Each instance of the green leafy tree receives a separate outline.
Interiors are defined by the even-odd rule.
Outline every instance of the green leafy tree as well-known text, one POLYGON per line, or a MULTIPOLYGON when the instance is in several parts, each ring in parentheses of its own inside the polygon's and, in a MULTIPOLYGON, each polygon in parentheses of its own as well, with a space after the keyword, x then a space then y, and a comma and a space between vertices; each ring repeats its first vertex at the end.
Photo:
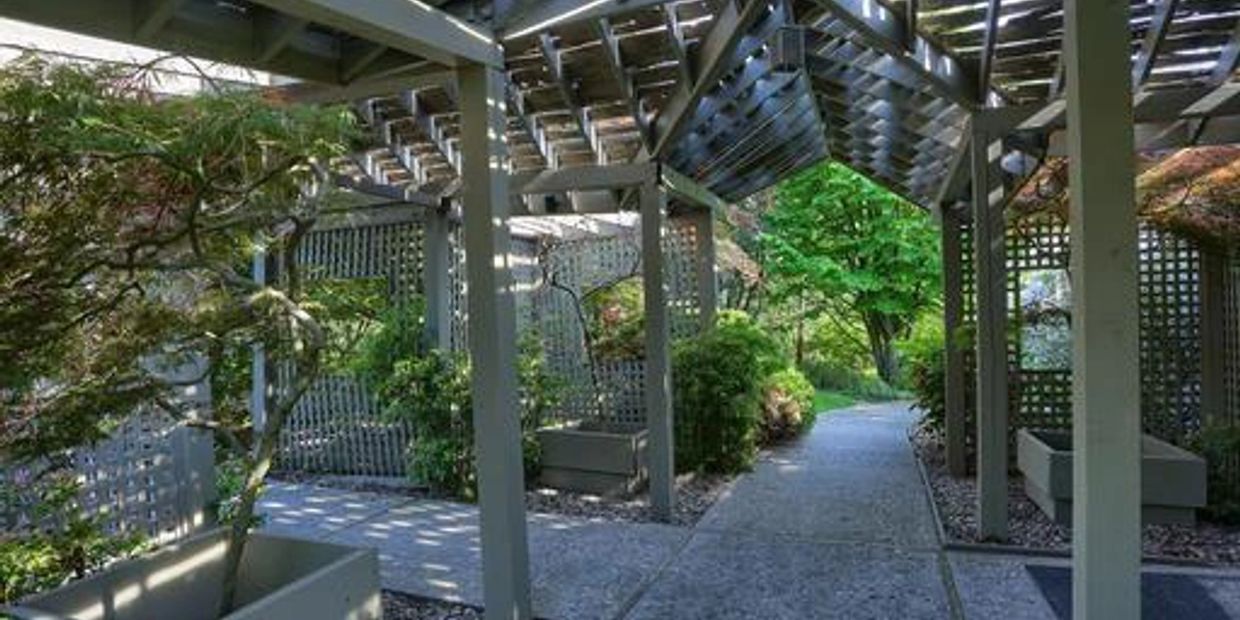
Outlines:
POLYGON ((227 546, 220 616, 232 610, 238 568, 258 498, 287 415, 321 372, 334 341, 326 304, 311 298, 296 258, 299 245, 321 215, 337 203, 328 165, 351 150, 355 121, 347 109, 282 106, 253 93, 220 90, 193 97, 156 98, 148 70, 86 69, 27 58, 0 68, 0 114, 6 129, 0 133, 0 358, 0 460, 44 466, 38 477, 64 467, 73 448, 104 438, 128 414, 157 408, 186 424, 212 429, 239 455, 245 470, 227 546), (293 369, 294 380, 271 402, 263 432, 248 445, 230 416, 206 417, 176 397, 184 388, 229 375, 237 365, 235 353, 261 343, 276 362, 293 369), (280 259, 282 277, 274 284, 259 283, 249 276, 250 258, 259 246, 280 259))
MULTIPOLYGON (((928 217, 911 204, 842 165, 832 162, 813 167, 784 182, 778 189, 775 208, 765 214, 761 239, 764 269, 770 281, 770 294, 792 308, 800 326, 808 319, 824 314, 828 320, 844 322, 859 321, 864 328, 869 351, 881 379, 894 384, 899 371, 895 341, 907 332, 920 313, 937 299, 939 264, 937 237, 928 217)), ((803 356, 803 335, 797 338, 799 356, 803 356)))

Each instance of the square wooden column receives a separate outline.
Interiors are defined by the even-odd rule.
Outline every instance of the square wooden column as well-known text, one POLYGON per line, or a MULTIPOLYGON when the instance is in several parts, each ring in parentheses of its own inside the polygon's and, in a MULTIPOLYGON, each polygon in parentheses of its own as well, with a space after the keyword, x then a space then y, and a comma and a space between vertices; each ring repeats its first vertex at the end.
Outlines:
POLYGON ((941 256, 943 268, 944 320, 944 394, 946 459, 950 475, 963 476, 967 474, 966 408, 965 391, 964 352, 958 345, 956 336, 963 322, 963 272, 964 266, 961 237, 961 216, 954 205, 943 205, 940 210, 941 256))
POLYGON ((485 612, 488 620, 531 618, 527 537, 525 516, 522 453, 518 410, 515 306, 511 273, 508 188, 504 73, 494 68, 468 64, 458 70, 462 124, 461 136, 463 212, 468 288, 469 347, 471 356, 471 384, 478 477, 485 612))
POLYGON ((1130 14, 1129 3, 1112 0, 1067 0, 1065 7, 1065 59, 1069 166, 1073 365, 1073 611, 1077 620, 1140 618, 1141 495, 1137 221, 1135 203, 1130 14))
POLYGON ((444 204, 438 209, 426 211, 424 220, 422 285, 425 304, 425 341, 429 346, 446 351, 451 349, 451 326, 452 322, 450 301, 452 294, 449 268, 452 256, 450 219, 450 204, 444 204))
POLYGON ((710 209, 702 209, 693 212, 691 217, 695 228, 696 250, 695 257, 699 311, 703 330, 711 328, 714 324, 718 306, 718 280, 716 272, 716 253, 714 215, 710 209))
POLYGON ((1227 256, 1225 248, 1207 246, 1200 249, 1200 276, 1199 281, 1200 301, 1201 395, 1202 420, 1205 425, 1225 421, 1227 415, 1226 354, 1225 348, 1226 336, 1226 298, 1227 256))
POLYGON ((998 166, 1002 151, 1001 142, 989 132, 984 119, 976 115, 973 120, 971 149, 974 255, 977 321, 976 329, 978 529, 983 539, 1006 539, 1008 531, 1008 398, 1007 330, 1005 221, 1003 211, 1003 191, 998 166))
POLYGON ((664 273, 664 260, 662 244, 667 212, 666 198, 655 177, 640 185, 641 240, 645 317, 645 404, 649 446, 648 463, 650 482, 650 501, 656 517, 661 520, 670 520, 675 504, 674 463, 674 436, 671 383, 670 332, 667 308, 668 296, 664 273))

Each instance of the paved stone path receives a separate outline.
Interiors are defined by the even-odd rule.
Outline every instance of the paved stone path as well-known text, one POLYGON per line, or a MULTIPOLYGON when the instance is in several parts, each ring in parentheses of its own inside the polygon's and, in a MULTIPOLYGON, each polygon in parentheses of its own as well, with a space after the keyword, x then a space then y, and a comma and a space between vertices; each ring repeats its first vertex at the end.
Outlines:
MULTIPOLYGON (((904 432, 913 418, 902 405, 860 407, 823 416, 810 436, 769 456, 719 501, 694 530, 660 525, 589 521, 553 515, 532 514, 529 521, 533 596, 538 615, 550 618, 673 618, 942 617, 947 605, 938 565, 933 522, 904 432)), ((477 508, 456 503, 405 499, 295 484, 274 484, 262 503, 268 530, 379 549, 384 586, 424 596, 477 604, 482 602, 477 508)))
POLYGON ((932 512, 906 434, 914 417, 903 404, 867 405, 824 415, 809 435, 794 445, 779 449, 738 482, 702 519, 687 546, 633 607, 628 618, 944 618, 951 617, 932 512))
MULTIPOLYGON (((915 417, 903 404, 865 405, 823 415, 809 436, 773 452, 718 501, 695 528, 585 520, 537 513, 529 516, 531 580, 535 610, 540 617, 556 619, 672 619, 937 618, 1061 620, 1032 576, 1029 566, 1067 566, 1067 560, 944 552, 939 543, 929 500, 906 434, 915 417)), ((480 605, 482 601, 477 510, 474 506, 277 483, 262 501, 268 530, 379 549, 384 587, 424 596, 480 605)), ((1226 616, 1240 618, 1240 579, 1235 572, 1149 567, 1149 571, 1179 571, 1226 616)))

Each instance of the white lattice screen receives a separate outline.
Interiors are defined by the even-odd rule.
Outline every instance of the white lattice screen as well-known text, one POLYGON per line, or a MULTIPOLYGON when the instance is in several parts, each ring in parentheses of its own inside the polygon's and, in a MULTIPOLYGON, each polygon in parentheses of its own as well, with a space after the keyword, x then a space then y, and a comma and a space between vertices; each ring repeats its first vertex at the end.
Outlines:
MULTIPOLYGON (((185 536, 214 520, 208 509, 216 497, 212 433, 187 427, 160 413, 139 413, 124 419, 103 441, 77 449, 70 455, 70 466, 80 486, 77 505, 85 515, 98 517, 107 534, 137 534, 156 542, 165 542, 185 536)), ((0 523, 10 530, 30 524, 24 502, 38 499, 19 497, 6 514, 0 506, 0 523)), ((32 474, 32 469, 40 470, 47 464, 41 463, 33 466, 0 468, 0 479, 7 478, 20 489, 32 474)), ((182 389, 181 400, 203 404, 209 402, 209 392, 199 385, 182 389)))
MULTIPOLYGON (((317 381, 298 403, 288 420, 280 441, 280 467, 289 470, 365 476, 402 476, 405 470, 405 450, 413 433, 407 425, 385 420, 369 389, 350 376, 325 376, 317 381)), ((396 301, 420 292, 423 260, 423 228, 420 222, 410 220, 403 222, 312 231, 303 242, 298 257, 308 280, 378 278, 386 280, 389 296, 396 301)), ((289 385, 289 368, 277 369, 276 385, 289 385)))
MULTIPOLYGON (((567 241, 521 236, 512 237, 510 257, 518 333, 534 330, 544 339, 549 366, 566 384, 565 404, 558 416, 564 420, 598 417, 594 391, 575 308, 563 292, 552 289, 543 280, 542 260, 548 260, 575 287, 587 287, 628 272, 640 275, 640 238, 635 230, 627 227, 619 235, 581 238, 567 241)), ((405 454, 413 433, 404 426, 384 421, 369 391, 349 377, 325 377, 299 402, 281 438, 281 467, 298 471, 370 476, 399 476, 405 473, 405 454)), ((392 296, 421 292, 423 232, 420 222, 410 222, 315 231, 309 235, 299 256, 309 278, 387 278, 392 296)), ((671 219, 664 239, 665 265, 673 339, 693 335, 699 328, 695 229, 690 223, 671 219)), ((642 359, 605 361, 599 365, 600 395, 610 421, 644 425, 642 359)), ((451 347, 458 351, 467 351, 467 285, 462 230, 455 224, 450 227, 449 300, 451 347)), ((277 384, 287 384, 286 372, 277 371, 277 384)))

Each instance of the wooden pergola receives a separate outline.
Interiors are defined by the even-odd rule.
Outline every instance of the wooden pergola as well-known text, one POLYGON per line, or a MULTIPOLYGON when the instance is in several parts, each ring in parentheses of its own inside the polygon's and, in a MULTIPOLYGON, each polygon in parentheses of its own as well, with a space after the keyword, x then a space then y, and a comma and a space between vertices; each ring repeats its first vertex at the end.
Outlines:
MULTIPOLYGON (((653 502, 666 510, 673 500, 665 309, 660 306, 659 235, 669 198, 710 211, 831 156, 932 212, 944 221, 948 329, 961 321, 959 222, 972 219, 976 279, 979 523, 983 536, 1006 535, 1008 445, 1003 228, 1003 205, 1023 178, 1047 155, 1067 155, 1071 165, 1071 213, 1074 307, 1073 417, 1075 438, 1074 603, 1078 618, 1139 617, 1140 501, 1134 151, 1240 142, 1240 83, 1232 79, 1240 59, 1240 4, 1201 1, 1001 0, 684 0, 121 0, 106 3, 9 0, 0 5, 2 16, 273 72, 293 79, 277 88, 292 101, 352 101, 373 132, 374 145, 343 167, 340 180, 360 190, 440 211, 445 202, 460 204, 468 257, 469 307, 487 615, 494 618, 530 617, 528 567, 517 420, 509 413, 516 398, 514 305, 507 261, 509 216, 641 209, 649 320, 647 405, 655 432, 653 502)), ((948 430, 953 468, 964 466, 962 352, 948 351, 948 430)))

